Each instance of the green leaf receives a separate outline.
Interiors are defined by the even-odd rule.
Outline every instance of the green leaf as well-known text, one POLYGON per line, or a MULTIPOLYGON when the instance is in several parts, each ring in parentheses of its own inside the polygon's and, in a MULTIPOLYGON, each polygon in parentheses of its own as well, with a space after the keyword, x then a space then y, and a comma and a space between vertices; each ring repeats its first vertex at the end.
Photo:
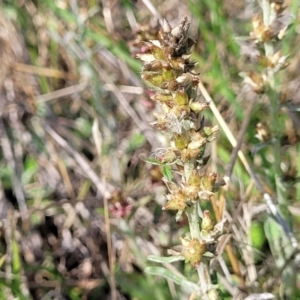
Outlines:
POLYGON ((22 174, 21 181, 23 185, 27 185, 27 184, 31 183, 34 176, 38 171, 39 169, 36 159, 32 158, 33 157, 28 157, 24 163, 24 170, 22 174))
POLYGON ((269 217, 265 222, 264 225, 265 233, 268 240, 269 246, 273 256, 275 258, 275 262, 278 268, 282 267, 284 265, 285 261, 285 252, 284 245, 288 245, 289 241, 284 232, 282 228, 273 218, 269 217))
MULTIPOLYGON (((264 227, 267 239, 273 256, 276 264, 278 268, 282 268, 287 260, 292 254, 294 249, 292 246, 288 236, 284 231, 281 225, 280 225, 273 219, 270 216, 265 222, 264 227)), ((289 263, 284 269, 281 275, 281 280, 282 288, 284 292, 288 299, 292 299, 292 295, 296 290, 296 286, 297 286, 295 274, 297 273, 296 269, 296 265, 293 263, 289 263)))
MULTIPOLYGON (((159 281, 159 282, 150 276, 141 276, 141 274, 135 273, 128 273, 118 272, 116 275, 116 280, 122 291, 130 295, 129 299, 154 300, 152 299, 159 300, 172 299, 167 289, 166 288, 166 284, 163 280, 159 281)), ((94 300, 102 299, 101 295, 94 300)))
POLYGON ((173 179, 173 175, 171 169, 166 165, 164 165, 163 168, 162 172, 163 171, 164 178, 165 177, 169 180, 171 181, 173 179))
POLYGON ((151 164, 158 165, 163 165, 163 163, 162 163, 156 159, 154 158, 149 157, 151 158, 146 158, 144 161, 151 164))
POLYGON ((135 150, 139 148, 144 144, 146 140, 144 135, 140 133, 137 133, 132 136, 131 137, 129 141, 129 148, 128 150, 130 151, 135 150))
POLYGON ((150 255, 146 258, 150 261, 156 262, 159 263, 172 263, 177 261, 184 260, 184 257, 182 256, 171 256, 165 257, 153 255, 150 255))
POLYGON ((15 275, 19 276, 20 274, 21 264, 19 252, 19 249, 17 241, 16 241, 14 237, 12 240, 12 270, 15 275))
POLYGON ((261 250, 263 246, 266 241, 266 238, 264 230, 263 224, 259 222, 253 222, 251 226, 250 233, 253 247, 259 250, 261 250))
POLYGON ((211 252, 205 252, 203 255, 204 257, 209 258, 213 258, 216 256, 211 252))
POLYGON ((196 284, 190 281, 182 275, 178 275, 171 271, 165 268, 161 267, 146 267, 145 270, 146 273, 149 274, 157 276, 160 276, 172 281, 178 285, 186 287, 191 289, 192 290, 197 292, 200 293, 200 287, 196 284))

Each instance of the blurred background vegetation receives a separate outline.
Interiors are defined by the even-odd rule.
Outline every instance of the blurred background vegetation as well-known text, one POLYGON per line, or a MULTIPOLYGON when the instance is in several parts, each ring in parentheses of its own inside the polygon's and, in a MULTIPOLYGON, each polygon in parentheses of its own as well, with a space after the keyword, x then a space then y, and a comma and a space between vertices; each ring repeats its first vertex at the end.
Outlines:
MULTIPOLYGON (((186 15, 191 21, 190 35, 196 42, 193 53, 201 79, 234 136, 238 136, 243 120, 250 117, 241 148, 258 177, 276 199, 273 148, 270 136, 270 103, 263 97, 258 97, 244 87, 241 73, 260 70, 259 65, 251 60, 251 44, 239 43, 252 31, 251 19, 260 9, 256 1, 236 0, 145 1, 117 0, 2 0, 0 15, 0 264, 0 299, 139 299, 143 300, 188 299, 190 295, 170 281, 145 274, 144 267, 155 264, 147 261, 147 255, 166 255, 167 250, 178 244, 178 238, 187 232, 187 223, 184 218, 176 224, 173 213, 163 211, 165 187, 161 181, 162 171, 160 167, 144 162, 156 148, 163 147, 165 141, 151 126, 155 104, 150 99, 151 91, 145 89, 139 75, 141 64, 135 57, 143 48, 142 40, 154 37, 158 28, 157 14, 167 19, 171 25, 177 25, 186 15), (252 100, 256 102, 250 115, 247 108, 252 100)), ((300 276, 297 250, 286 253, 285 234, 269 216, 268 208, 243 164, 237 160, 229 183, 216 198, 226 209, 225 215, 230 223, 229 233, 217 250, 219 257, 212 264, 213 275, 219 286, 222 299, 246 299, 247 295, 266 292, 274 294, 277 299, 284 298, 284 284, 289 283, 289 299, 300 299, 300 276), (237 268, 232 266, 225 248, 226 242, 230 244, 238 264, 237 268)), ((280 203, 286 221, 299 242, 300 214, 300 158, 299 154, 300 120, 299 110, 300 98, 300 17, 298 0, 290 0, 285 2, 294 19, 284 39, 278 44, 284 55, 289 55, 289 64, 276 78, 281 104, 277 120, 282 184, 286 191, 286 202, 280 203)), ((218 171, 220 179, 225 175, 232 149, 225 132, 221 130, 220 136, 208 152, 211 156, 210 170, 218 171)), ((168 263, 165 267, 175 273, 179 270, 186 276, 193 279, 195 271, 179 262, 175 267, 168 263)), ((207 121, 217 123, 211 112, 206 112, 207 121)))

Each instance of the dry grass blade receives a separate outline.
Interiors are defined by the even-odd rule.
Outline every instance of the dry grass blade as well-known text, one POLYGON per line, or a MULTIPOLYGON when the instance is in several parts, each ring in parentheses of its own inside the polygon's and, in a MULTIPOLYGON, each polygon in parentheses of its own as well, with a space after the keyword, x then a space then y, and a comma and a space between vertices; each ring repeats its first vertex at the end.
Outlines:
POLYGON ((111 198, 111 194, 109 191, 109 186, 108 184, 104 184, 102 181, 93 170, 82 156, 74 149, 59 135, 47 124, 45 124, 45 129, 48 134, 65 150, 71 155, 72 155, 78 164, 95 185, 103 197, 111 198))

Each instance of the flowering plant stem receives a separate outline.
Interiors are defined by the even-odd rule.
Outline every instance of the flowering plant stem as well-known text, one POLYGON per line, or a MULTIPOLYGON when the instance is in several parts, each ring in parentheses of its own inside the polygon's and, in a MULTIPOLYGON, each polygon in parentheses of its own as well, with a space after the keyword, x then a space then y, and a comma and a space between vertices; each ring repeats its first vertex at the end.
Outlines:
POLYGON ((259 0, 258 1, 262 9, 262 17, 255 15, 252 22, 253 28, 251 39, 258 45, 264 46, 257 49, 259 50, 258 61, 262 70, 260 74, 256 73, 256 76, 252 76, 252 85, 257 93, 262 94, 267 96, 269 100, 270 133, 272 138, 270 141, 273 158, 272 166, 277 198, 280 205, 279 209, 269 194, 264 191, 264 198, 277 223, 270 216, 265 222, 265 231, 269 244, 272 253, 275 258, 275 262, 278 268, 282 270, 282 281, 284 293, 287 299, 292 299, 295 288, 295 277, 294 279, 295 268, 293 264, 286 263, 293 255, 294 249, 298 248, 298 243, 289 227, 288 220, 289 213, 287 210, 287 190, 282 181, 282 173, 281 166, 282 158, 281 151, 282 151, 280 138, 281 136, 281 126, 279 117, 280 111, 280 98, 275 76, 276 73, 287 66, 286 60, 288 56, 282 56, 280 51, 278 51, 278 41, 283 39, 289 24, 289 20, 285 25, 281 20, 288 19, 286 15, 284 19, 283 13, 286 8, 283 1, 259 0), (282 23, 281 27, 277 25, 282 23), (281 268, 285 265, 285 269, 281 268))
MULTIPOLYGON (((268 95, 270 102, 270 118, 271 130, 273 137, 273 146, 272 148, 274 160, 273 167, 275 178, 275 182, 277 195, 279 204, 286 205, 286 190, 281 181, 282 174, 280 166, 281 160, 281 156, 280 151, 281 147, 279 137, 280 131, 280 127, 278 123, 279 103, 279 96, 276 91, 275 84, 275 79, 273 70, 269 69, 266 73, 269 87, 268 91, 268 95)), ((276 9, 272 8, 270 0, 259 0, 262 9, 263 17, 263 21, 265 28, 269 28, 276 19, 277 15, 275 10, 276 9)), ((270 58, 275 54, 274 47, 274 42, 270 40, 263 41, 264 47, 265 56, 270 58)))
MULTIPOLYGON (((209 107, 209 103, 200 101, 197 97, 197 89, 199 82, 199 78, 193 71, 195 63, 190 60, 190 49, 195 42, 186 35, 190 24, 186 18, 173 29, 165 19, 156 39, 145 42, 146 52, 137 56, 143 61, 142 78, 148 86, 154 93, 152 97, 159 105, 160 111, 154 113, 156 120, 153 125, 165 134, 168 140, 168 145, 165 149, 154 152, 154 162, 163 165, 165 170, 169 170, 163 179, 169 190, 164 210, 177 210, 176 220, 178 220, 186 213, 189 224, 189 234, 181 239, 180 253, 169 249, 169 254, 182 257, 195 268, 199 277, 199 282, 195 293, 204 300, 211 300, 218 299, 218 294, 215 288, 211 285, 208 260, 204 257, 206 253, 211 252, 224 230, 224 219, 216 225, 208 210, 203 211, 201 219, 199 215, 201 201, 210 201, 218 187, 216 183, 217 174, 213 172, 206 174, 205 169, 208 159, 204 157, 206 144, 214 140, 218 131, 218 126, 207 126, 204 122, 201 112, 209 107), (179 175, 180 179, 175 181, 169 174, 173 172, 179 175)), ((187 285, 195 287, 194 283, 187 285)), ((209 253, 211 257, 215 253, 209 253)))

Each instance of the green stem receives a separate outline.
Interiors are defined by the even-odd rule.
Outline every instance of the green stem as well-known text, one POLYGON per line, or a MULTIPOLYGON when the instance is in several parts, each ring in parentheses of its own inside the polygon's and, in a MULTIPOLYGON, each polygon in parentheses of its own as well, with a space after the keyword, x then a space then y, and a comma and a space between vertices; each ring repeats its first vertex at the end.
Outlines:
POLYGON ((193 159, 190 160, 184 163, 184 176, 185 182, 187 182, 192 172, 195 168, 195 160, 193 159))
MULTIPOLYGON (((209 267, 207 262, 206 261, 202 261, 197 268, 197 271, 199 279, 199 284, 203 293, 201 300, 218 300, 218 293, 212 289, 210 277, 209 272, 209 267)), ((198 212, 198 203, 195 203, 190 207, 185 210, 188 218, 190 234, 192 239, 200 239, 200 218, 198 212)))
POLYGON ((200 218, 198 212, 198 204, 196 203, 194 204, 192 204, 191 207, 190 207, 186 209, 186 213, 188 218, 189 223, 189 227, 192 240, 193 239, 200 239, 200 218))
POLYGON ((275 180, 276 192, 278 199, 278 203, 282 205, 286 205, 286 190, 282 182, 282 172, 280 164, 281 162, 281 146, 279 137, 280 133, 280 128, 278 112, 279 114, 279 106, 278 95, 274 89, 271 86, 268 94, 270 102, 270 120, 271 130, 273 137, 272 147, 273 155, 273 168, 275 180))
MULTIPOLYGON (((281 161, 281 147, 279 138, 280 134, 280 125, 278 121, 279 119, 278 115, 279 111, 279 97, 276 91, 275 86, 276 86, 273 71, 267 70, 268 81, 269 85, 269 90, 268 95, 270 103, 270 118, 271 130, 273 137, 273 141, 272 148, 274 161, 273 164, 273 168, 275 179, 276 192, 277 194, 279 204, 286 204, 286 189, 285 189, 281 179, 282 173, 280 165, 281 161)), ((262 8, 264 25, 268 27, 273 23, 276 18, 276 12, 272 9, 271 5, 270 0, 258 0, 262 8)), ((270 57, 274 55, 274 46, 272 41, 264 42, 265 56, 270 57)))

